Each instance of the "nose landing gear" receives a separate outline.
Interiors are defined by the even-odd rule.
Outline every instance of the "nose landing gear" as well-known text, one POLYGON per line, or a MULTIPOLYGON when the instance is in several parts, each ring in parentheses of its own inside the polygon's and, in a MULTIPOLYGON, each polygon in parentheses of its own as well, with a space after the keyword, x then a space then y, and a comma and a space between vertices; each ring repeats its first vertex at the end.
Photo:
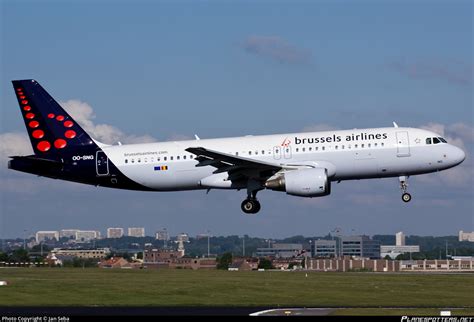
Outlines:
POLYGON ((399 179, 400 183, 400 187, 403 193, 402 196, 402 200, 406 203, 410 202, 412 198, 412 196, 407 192, 408 184, 407 182, 408 178, 407 176, 400 176, 399 179))

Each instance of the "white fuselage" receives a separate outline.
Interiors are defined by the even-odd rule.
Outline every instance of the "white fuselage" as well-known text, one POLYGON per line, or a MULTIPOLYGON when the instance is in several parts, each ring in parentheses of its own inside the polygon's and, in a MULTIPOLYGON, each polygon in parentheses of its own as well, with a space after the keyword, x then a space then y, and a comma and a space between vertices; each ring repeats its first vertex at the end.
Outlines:
POLYGON ((422 129, 393 127, 391 128, 381 128, 299 133, 183 141, 143 144, 103 146, 102 150, 121 172, 134 181, 153 190, 162 191, 188 190, 210 188, 200 183, 205 178, 211 176, 216 169, 211 166, 196 167, 195 155, 184 150, 191 147, 201 147, 236 156, 284 166, 323 167, 328 169, 330 181, 401 176, 407 176, 439 171, 452 167, 462 162, 465 157, 463 150, 446 143, 427 144, 427 138, 440 138, 437 134, 422 129))

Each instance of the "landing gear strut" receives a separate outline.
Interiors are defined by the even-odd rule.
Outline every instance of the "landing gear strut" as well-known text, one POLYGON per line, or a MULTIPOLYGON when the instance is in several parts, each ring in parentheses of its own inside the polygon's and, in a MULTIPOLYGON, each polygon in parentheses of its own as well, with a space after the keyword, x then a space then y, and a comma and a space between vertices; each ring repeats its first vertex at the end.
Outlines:
POLYGON ((260 202, 257 200, 256 195, 258 190, 253 190, 255 191, 248 191, 248 195, 246 199, 242 202, 241 207, 242 211, 247 214, 254 214, 258 212, 261 208, 260 202))
POLYGON ((411 195, 407 192, 408 185, 407 183, 408 177, 406 176, 400 176, 399 179, 400 183, 400 187, 403 193, 402 196, 402 200, 406 203, 408 203, 412 199, 411 195))

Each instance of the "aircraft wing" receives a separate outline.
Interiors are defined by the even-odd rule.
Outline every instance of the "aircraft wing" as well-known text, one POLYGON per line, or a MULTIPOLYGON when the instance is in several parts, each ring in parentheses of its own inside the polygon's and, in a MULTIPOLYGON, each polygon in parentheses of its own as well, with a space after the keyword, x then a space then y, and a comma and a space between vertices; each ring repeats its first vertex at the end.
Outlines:
POLYGON ((218 168, 212 173, 216 174, 226 172, 229 174, 229 180, 233 181, 246 178, 263 179, 267 179, 283 168, 281 165, 246 158, 229 154, 200 147, 190 147, 185 150, 196 155, 196 160, 200 162, 196 165, 197 167, 204 166, 212 166, 218 168))

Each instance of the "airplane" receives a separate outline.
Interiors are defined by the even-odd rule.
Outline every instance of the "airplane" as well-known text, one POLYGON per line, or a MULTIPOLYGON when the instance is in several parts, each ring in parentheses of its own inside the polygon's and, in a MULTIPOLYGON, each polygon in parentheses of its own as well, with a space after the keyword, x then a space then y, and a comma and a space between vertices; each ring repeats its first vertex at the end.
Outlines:
POLYGON ((34 154, 25 156, 11 156, 8 165, 10 169, 51 178, 104 187, 145 191, 170 191, 223 189, 246 190, 247 196, 240 206, 245 214, 255 214, 262 208, 256 196, 258 192, 265 189, 285 192, 289 195, 309 198, 325 196, 331 194, 331 183, 347 180, 398 177, 404 203, 413 199, 407 190, 409 177, 449 169, 463 162, 466 156, 463 150, 446 142, 444 138, 433 132, 416 128, 400 127, 394 122, 392 127, 312 132, 210 139, 200 139, 197 135, 195 140, 122 145, 107 145, 94 139, 59 105, 37 81, 28 79, 12 81, 34 154))

